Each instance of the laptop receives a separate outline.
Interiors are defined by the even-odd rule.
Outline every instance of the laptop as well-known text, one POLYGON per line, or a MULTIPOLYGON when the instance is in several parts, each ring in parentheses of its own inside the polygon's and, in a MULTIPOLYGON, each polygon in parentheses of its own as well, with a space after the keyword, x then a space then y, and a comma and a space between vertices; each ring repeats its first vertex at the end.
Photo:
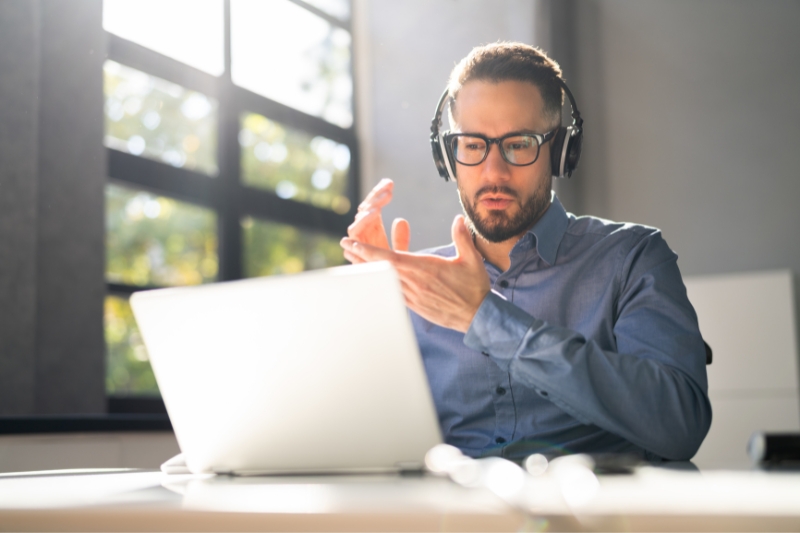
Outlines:
POLYGON ((132 308, 150 357, 152 367, 187 466, 192 473, 220 473, 242 475, 293 473, 382 472, 422 468, 426 451, 443 441, 427 379, 396 272, 387 262, 330 268, 298 274, 140 292, 131 297, 132 308))

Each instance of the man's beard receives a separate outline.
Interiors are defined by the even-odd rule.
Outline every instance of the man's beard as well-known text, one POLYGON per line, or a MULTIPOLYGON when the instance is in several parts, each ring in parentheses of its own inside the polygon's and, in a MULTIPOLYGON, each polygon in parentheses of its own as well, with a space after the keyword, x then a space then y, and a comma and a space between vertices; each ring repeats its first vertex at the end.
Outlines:
POLYGON ((478 190, 471 202, 464 198, 463 191, 459 188, 459 198, 471 230, 474 234, 492 243, 500 243, 521 235, 534 225, 550 205, 551 178, 535 190, 532 195, 521 202, 519 211, 511 218, 504 210, 489 210, 488 214, 484 216, 479 215, 475 208, 479 198, 486 194, 501 193, 520 201, 518 192, 506 186, 487 186, 478 190))

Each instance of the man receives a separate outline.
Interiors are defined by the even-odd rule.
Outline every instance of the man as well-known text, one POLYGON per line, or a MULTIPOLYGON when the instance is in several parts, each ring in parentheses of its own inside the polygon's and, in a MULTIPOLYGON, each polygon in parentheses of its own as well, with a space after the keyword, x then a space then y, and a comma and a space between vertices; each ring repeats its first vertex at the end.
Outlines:
POLYGON ((381 219, 381 209, 390 202, 394 184, 385 179, 368 195, 342 243, 346 259, 354 263, 387 259, 396 267, 412 317, 445 439, 471 456, 499 455, 517 459, 533 453, 584 452, 632 453, 649 460, 688 460, 695 454, 710 426, 711 410, 707 395, 704 345, 677 266, 677 259, 657 229, 568 214, 553 193, 550 142, 559 123, 563 98, 560 67, 537 49, 518 43, 497 43, 474 49, 452 72, 449 84, 451 122, 456 133, 446 137, 464 216, 457 216, 452 227, 453 244, 418 254, 408 253, 409 224, 403 219, 393 221, 391 250, 381 219))

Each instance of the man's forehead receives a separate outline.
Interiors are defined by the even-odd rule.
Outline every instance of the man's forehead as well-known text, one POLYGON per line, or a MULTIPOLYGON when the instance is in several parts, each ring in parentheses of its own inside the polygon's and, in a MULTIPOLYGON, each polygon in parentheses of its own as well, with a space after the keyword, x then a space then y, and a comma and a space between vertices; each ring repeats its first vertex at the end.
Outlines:
POLYGON ((463 131, 480 131, 491 135, 498 134, 496 130, 513 131, 531 130, 543 132, 550 129, 551 117, 546 116, 541 92, 537 86, 528 82, 510 80, 497 82, 480 80, 473 80, 464 84, 458 92, 454 103, 451 107, 451 122, 454 128, 463 131))

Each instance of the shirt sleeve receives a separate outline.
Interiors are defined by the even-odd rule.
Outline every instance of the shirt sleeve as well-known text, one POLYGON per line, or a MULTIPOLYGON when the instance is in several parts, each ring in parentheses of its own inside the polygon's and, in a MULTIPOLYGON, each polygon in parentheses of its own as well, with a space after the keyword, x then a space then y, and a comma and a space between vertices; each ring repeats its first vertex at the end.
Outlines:
POLYGON ((502 368, 584 424, 594 424, 666 459, 687 461, 696 453, 710 427, 711 409, 707 394, 704 345, 698 329, 696 315, 688 300, 677 264, 677 257, 668 247, 656 229, 634 243, 619 267, 617 316, 613 326, 617 350, 603 349, 594 341, 573 330, 537 319, 496 293, 491 291, 482 303, 464 339, 465 345, 488 355, 502 368))

